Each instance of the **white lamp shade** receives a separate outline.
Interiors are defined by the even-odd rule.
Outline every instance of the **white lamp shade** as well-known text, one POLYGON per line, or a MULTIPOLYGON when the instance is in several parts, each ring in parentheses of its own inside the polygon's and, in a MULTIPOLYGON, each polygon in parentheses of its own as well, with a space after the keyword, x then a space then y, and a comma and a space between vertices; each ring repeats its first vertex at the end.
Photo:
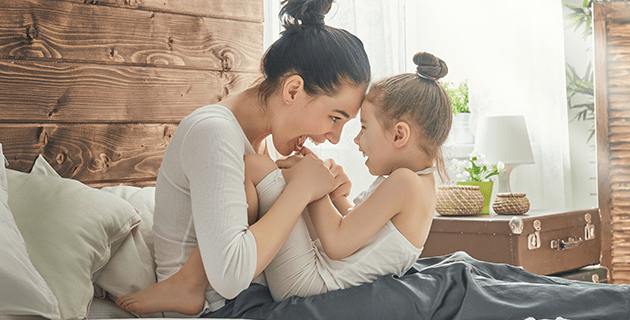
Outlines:
POLYGON ((524 117, 520 115, 512 115, 508 116, 490 116, 480 118, 477 127, 475 147, 475 151, 485 156, 488 163, 495 164, 501 161, 507 165, 530 164, 534 163, 529 137, 524 117))

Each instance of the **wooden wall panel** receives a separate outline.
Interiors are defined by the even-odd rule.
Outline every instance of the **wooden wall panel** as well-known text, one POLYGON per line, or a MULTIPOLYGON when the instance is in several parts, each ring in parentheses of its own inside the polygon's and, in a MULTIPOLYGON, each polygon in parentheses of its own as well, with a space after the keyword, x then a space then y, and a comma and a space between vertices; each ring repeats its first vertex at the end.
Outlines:
POLYGON ((189 69, 150 68, 127 66, 46 62, 0 59, 0 99, 6 108, 3 109, 0 122, 118 122, 161 122, 176 123, 199 106, 219 102, 230 93, 239 91, 248 87, 260 75, 251 73, 227 73, 189 69))
POLYGON ((263 23, 263 16, 262 1, 256 0, 152 0, 67 0, 72 2, 99 5, 114 6, 116 7, 141 9, 151 11, 158 11, 176 13, 180 13, 193 16, 203 16, 254 22, 263 23))
POLYGON ((259 62, 263 52, 262 37, 263 0, 192 0, 188 1, 146 0, 0 0, 0 140, 11 169, 28 172, 39 154, 43 155, 63 177, 74 178, 93 186, 120 184, 144 186, 154 184, 165 149, 180 120, 195 109, 221 100, 231 93, 246 89, 259 75, 259 62))
POLYGON ((0 48, 0 57, 62 59, 68 61, 83 61, 101 63, 124 63, 140 65, 165 65, 200 69, 255 72, 258 68, 262 46, 262 25, 258 24, 183 15, 78 4, 69 2, 45 0, 0 0, 1 41, 0 48))
POLYGON ((39 154, 43 155, 58 173, 64 177, 77 179, 87 183, 108 182, 123 182, 127 180, 155 180, 163 154, 178 125, 146 124, 121 124, 117 125, 105 124, 12 124, 0 126, 3 149, 10 164, 9 169, 28 172, 39 154))
POLYGON ((630 3, 617 2, 615 3, 595 3, 593 20, 595 45, 595 101, 597 141, 598 180, 598 196, 603 228, 602 233, 602 251, 601 264, 610 268, 610 282, 630 284, 630 3))

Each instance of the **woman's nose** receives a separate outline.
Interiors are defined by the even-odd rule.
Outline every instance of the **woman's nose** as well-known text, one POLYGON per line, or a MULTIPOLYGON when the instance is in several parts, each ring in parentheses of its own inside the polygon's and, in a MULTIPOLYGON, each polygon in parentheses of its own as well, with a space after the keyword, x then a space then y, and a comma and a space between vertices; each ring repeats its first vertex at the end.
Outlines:
POLYGON ((343 128, 341 127, 332 131, 327 135, 327 139, 333 144, 335 144, 339 143, 342 131, 343 128))
POLYGON ((332 144, 336 144, 339 143, 340 139, 340 134, 334 133, 330 133, 327 138, 332 144))

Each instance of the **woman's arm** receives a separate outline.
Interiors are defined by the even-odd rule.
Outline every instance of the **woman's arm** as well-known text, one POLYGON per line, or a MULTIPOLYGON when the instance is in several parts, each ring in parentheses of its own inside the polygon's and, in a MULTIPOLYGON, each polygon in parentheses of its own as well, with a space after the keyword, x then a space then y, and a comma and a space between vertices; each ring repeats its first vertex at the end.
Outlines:
POLYGON ((190 203, 194 225, 193 232, 198 244, 208 280, 214 289, 225 298, 231 299, 248 287, 251 282, 267 265, 282 245, 305 207, 309 202, 326 194, 331 190, 333 178, 328 169, 323 166, 322 162, 311 157, 299 162, 294 169, 289 170, 286 190, 265 218, 251 226, 248 223, 246 195, 244 185, 244 148, 247 143, 241 132, 235 129, 235 125, 223 119, 212 119, 198 121, 193 124, 185 123, 179 134, 184 136, 180 153, 181 165, 189 185, 186 191, 190 193, 190 203), (310 181, 318 181, 317 185, 313 185, 310 181))
POLYGON ((318 234, 325 252, 330 258, 335 260, 342 259, 352 254, 362 246, 391 219, 398 215, 404 215, 406 220, 417 221, 429 226, 417 226, 417 228, 407 228, 403 234, 415 244, 421 246, 426 238, 433 213, 434 201, 430 196, 435 194, 433 190, 425 190, 432 185, 432 176, 430 181, 425 181, 425 177, 420 177, 408 169, 400 169, 395 171, 364 201, 344 216, 338 212, 328 196, 312 203, 308 207, 314 226, 318 234))

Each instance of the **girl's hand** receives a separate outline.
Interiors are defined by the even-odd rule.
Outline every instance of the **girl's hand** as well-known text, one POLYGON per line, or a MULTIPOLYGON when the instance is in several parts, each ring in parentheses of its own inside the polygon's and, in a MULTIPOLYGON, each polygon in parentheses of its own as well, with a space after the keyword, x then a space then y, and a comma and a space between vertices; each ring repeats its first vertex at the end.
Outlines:
POLYGON ((313 154, 308 154, 304 156, 293 156, 277 162, 278 166, 283 169, 283 175, 287 183, 287 188, 291 185, 296 187, 310 196, 310 202, 321 198, 328 194, 335 189, 335 178, 329 169, 324 165, 324 161, 317 159, 313 154))
POLYGON ((340 197, 348 197, 350 193, 352 184, 348 177, 343 170, 342 166, 335 163, 333 159, 324 159, 324 165, 327 166, 333 175, 334 179, 334 190, 330 194, 331 200, 335 200, 340 197))
POLYGON ((282 169, 286 169, 290 168, 301 159, 306 155, 308 154, 312 155, 317 159, 319 158, 313 151, 306 147, 302 147, 302 149, 294 154, 276 161, 277 166, 282 169))

